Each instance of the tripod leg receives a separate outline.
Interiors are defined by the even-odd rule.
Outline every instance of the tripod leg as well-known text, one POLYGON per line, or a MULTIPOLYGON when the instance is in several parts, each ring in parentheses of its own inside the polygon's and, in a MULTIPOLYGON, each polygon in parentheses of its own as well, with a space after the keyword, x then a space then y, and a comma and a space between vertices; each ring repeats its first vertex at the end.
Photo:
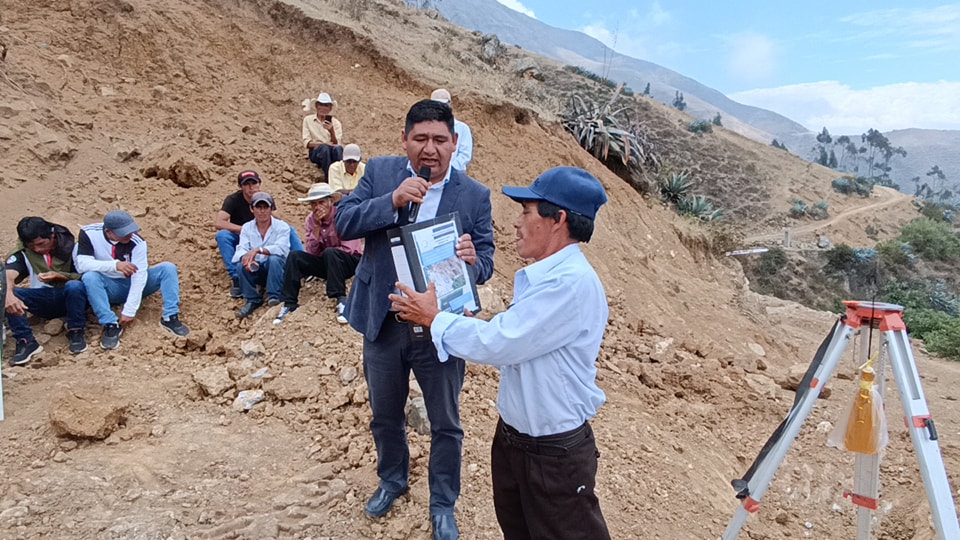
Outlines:
POLYGON ((906 418, 909 433, 917 455, 935 526, 938 536, 942 540, 960 539, 960 528, 951 490, 939 446, 938 439, 932 417, 929 411, 903 321, 895 321, 884 334, 889 347, 890 360, 906 418))
POLYGON ((744 479, 733 483, 738 492, 738 498, 742 498, 743 502, 734 515, 723 536, 723 540, 734 540, 738 535, 749 514, 757 511, 761 499, 815 403, 828 379, 832 374, 854 330, 851 326, 842 325, 838 322, 822 345, 813 363, 819 363, 811 377, 805 377, 803 381, 808 381, 808 387, 797 388, 798 395, 784 422, 779 426, 744 479))

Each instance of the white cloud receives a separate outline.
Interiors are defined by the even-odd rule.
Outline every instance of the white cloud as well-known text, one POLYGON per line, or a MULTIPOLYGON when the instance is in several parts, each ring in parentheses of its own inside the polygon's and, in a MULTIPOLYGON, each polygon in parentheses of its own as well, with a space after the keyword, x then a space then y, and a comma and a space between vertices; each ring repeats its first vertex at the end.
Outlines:
POLYGON ((775 111, 802 124, 813 131, 819 131, 826 126, 831 133, 853 135, 863 133, 872 128, 882 131, 911 128, 959 130, 960 126, 960 82, 904 83, 857 90, 836 81, 824 81, 772 88, 751 90, 732 94, 730 98, 742 103, 775 111))
POLYGON ((841 18, 840 21, 865 28, 861 36, 885 40, 895 39, 904 43, 911 48, 944 52, 960 50, 960 5, 944 5, 931 8, 906 8, 877 10, 857 13, 841 18))
POLYGON ((655 26, 661 26, 668 23, 672 20, 672 16, 669 11, 664 10, 658 2, 654 2, 647 16, 647 20, 655 26))
POLYGON ((532 18, 536 18, 534 11, 530 9, 525 6, 518 0, 496 0, 501 4, 515 11, 519 12, 528 16, 532 18))
POLYGON ((733 75, 748 81, 761 81, 773 75, 776 70, 776 48, 772 40, 763 35, 751 33, 743 33, 729 36, 726 39, 729 49, 728 65, 733 75))

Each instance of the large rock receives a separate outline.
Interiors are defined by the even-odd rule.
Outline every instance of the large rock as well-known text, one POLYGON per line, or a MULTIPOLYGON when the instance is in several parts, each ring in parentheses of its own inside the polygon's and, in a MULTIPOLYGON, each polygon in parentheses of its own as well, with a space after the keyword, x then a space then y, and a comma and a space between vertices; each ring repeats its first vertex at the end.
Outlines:
POLYGON ((202 187, 208 185, 211 180, 211 176, 206 167, 189 154, 171 146, 166 146, 150 154, 145 160, 146 165, 141 172, 145 178, 157 177, 170 180, 181 187, 202 187))
POLYGON ((58 435, 84 438, 105 439, 117 429, 129 405, 127 401, 105 388, 91 385, 62 389, 52 400, 49 415, 52 428, 58 435))
POLYGON ((234 386, 234 382, 230 377, 226 366, 210 366, 193 373, 193 379, 207 396, 218 396, 234 386))
POLYGON ((313 370, 305 368, 296 368, 283 373, 275 379, 263 384, 263 389, 269 394, 282 401, 296 401, 318 396, 320 389, 319 375, 313 370))

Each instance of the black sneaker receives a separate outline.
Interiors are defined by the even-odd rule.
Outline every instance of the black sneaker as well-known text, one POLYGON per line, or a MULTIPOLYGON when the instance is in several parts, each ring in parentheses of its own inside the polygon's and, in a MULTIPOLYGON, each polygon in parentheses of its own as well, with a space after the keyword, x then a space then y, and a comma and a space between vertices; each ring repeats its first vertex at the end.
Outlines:
POLYGON ((180 322, 178 314, 175 314, 166 319, 161 319, 160 326, 177 336, 187 336, 191 332, 189 328, 180 322))
POLYGON ((245 318, 251 315, 261 304, 253 302, 247 301, 236 314, 239 319, 245 318))
POLYGON ((10 362, 11 366, 21 366, 27 364, 33 356, 42 352, 43 348, 36 340, 27 341, 23 339, 17 341, 15 353, 10 362))
POLYGON ((102 349, 107 350, 115 349, 119 346, 120 340, 123 330, 117 323, 111 323, 103 325, 103 331, 100 345, 102 349))
POLYGON ((73 354, 79 354, 87 350, 87 344, 85 340, 84 330, 82 329, 67 330, 67 337, 69 341, 69 351, 73 354))
POLYGON ((231 298, 236 299, 242 298, 242 291, 239 282, 239 278, 232 278, 232 285, 229 293, 231 298))

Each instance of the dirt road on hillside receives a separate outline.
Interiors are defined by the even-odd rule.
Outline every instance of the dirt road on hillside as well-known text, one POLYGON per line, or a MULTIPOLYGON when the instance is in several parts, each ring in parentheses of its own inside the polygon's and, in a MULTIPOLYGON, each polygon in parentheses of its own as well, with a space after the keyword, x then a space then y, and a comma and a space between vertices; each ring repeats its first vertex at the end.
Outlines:
MULTIPOLYGON (((913 197, 891 189, 886 189, 881 192, 876 190, 880 199, 863 206, 856 207, 843 211, 824 220, 810 222, 790 228, 793 242, 805 236, 827 231, 831 227, 839 223, 846 223, 855 222, 854 217, 874 213, 880 215, 880 211, 890 207, 900 205, 906 200, 914 199, 913 197)), ((747 245, 765 243, 782 240, 784 234, 782 229, 778 232, 763 233, 747 237, 743 242, 747 245)))

